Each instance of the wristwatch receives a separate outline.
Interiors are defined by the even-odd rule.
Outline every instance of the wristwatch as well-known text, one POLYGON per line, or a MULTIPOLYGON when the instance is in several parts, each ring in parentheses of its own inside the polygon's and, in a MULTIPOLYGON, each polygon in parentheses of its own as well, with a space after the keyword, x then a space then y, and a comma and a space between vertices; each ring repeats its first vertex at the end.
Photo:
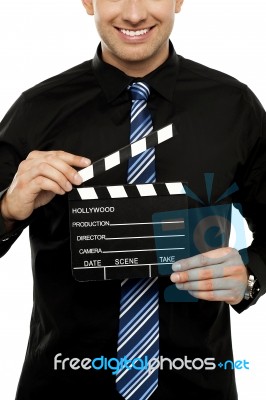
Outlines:
POLYGON ((244 299, 246 300, 253 299, 256 295, 260 289, 259 290, 258 280, 253 276, 255 275, 250 274, 248 277, 247 287, 244 295, 244 299))

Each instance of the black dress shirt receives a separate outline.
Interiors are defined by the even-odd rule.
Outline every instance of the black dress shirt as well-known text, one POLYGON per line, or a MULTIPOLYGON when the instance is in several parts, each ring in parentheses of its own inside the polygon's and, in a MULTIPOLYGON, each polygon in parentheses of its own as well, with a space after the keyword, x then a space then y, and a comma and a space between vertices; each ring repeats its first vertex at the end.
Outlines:
MULTIPOLYGON (((157 182, 186 181, 190 189, 206 204, 212 204, 233 184, 237 184, 238 190, 230 196, 230 202, 240 203, 245 217, 254 235, 254 241, 248 249, 249 262, 248 266, 259 280, 261 290, 254 301, 244 300, 234 308, 240 312, 255 303, 266 287, 266 237, 265 233, 266 203, 266 136, 265 113, 259 101, 247 86, 229 76, 179 56, 172 47, 167 61, 143 79, 150 85, 151 93, 148 104, 152 115, 154 128, 158 129, 171 123, 178 129, 178 135, 156 147, 156 168, 157 182), (209 201, 204 178, 205 173, 214 173, 212 193, 209 201)), ((68 195, 55 197, 49 204, 36 210, 28 220, 18 224, 14 231, 6 234, 1 220, 0 254, 5 254, 24 228, 28 224, 32 254, 33 292, 33 306, 28 346, 17 392, 17 400, 71 399, 94 398, 115 399, 123 398, 115 390, 115 377, 110 369, 91 370, 64 368, 54 370, 54 356, 62 352, 62 358, 77 358, 116 357, 120 292, 120 280, 79 283, 72 277, 68 217, 68 195)), ((11 182, 20 162, 33 150, 61 150, 88 157, 94 161, 111 153, 128 144, 129 134, 130 99, 127 87, 133 79, 114 67, 101 61, 100 46, 95 57, 24 92, 7 113, 0 125, 0 191, 4 192, 11 182)), ((216 363, 233 360, 230 326, 229 306, 223 302, 165 302, 164 291, 170 284, 169 277, 160 277, 160 354, 171 359, 215 358, 216 363)), ((159 386, 150 399, 169 400, 179 398, 183 392, 187 400, 202 398, 210 400, 237 400, 234 371, 216 366, 214 370, 182 368, 170 370, 164 362, 164 369, 159 371, 159 386)), ((126 184, 127 163, 124 163, 91 180, 89 185, 126 184)), ((197 202, 190 197, 189 208, 198 207, 197 202)))

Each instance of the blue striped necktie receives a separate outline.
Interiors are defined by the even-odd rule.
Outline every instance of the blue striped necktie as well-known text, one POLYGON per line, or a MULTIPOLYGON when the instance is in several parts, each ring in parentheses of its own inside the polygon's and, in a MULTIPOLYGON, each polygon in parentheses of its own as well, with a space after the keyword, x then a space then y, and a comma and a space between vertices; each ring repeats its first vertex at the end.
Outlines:
MULTIPOLYGON (((143 279, 127 279, 122 282, 121 287, 120 313, 117 358, 127 360, 134 360, 137 358, 144 360, 148 360, 159 357, 159 328, 158 305, 158 285, 157 278, 147 278, 143 279)), ((141 362, 135 362, 136 368, 130 368, 130 363, 119 370, 116 379, 117 390, 125 399, 136 400, 144 400, 148 399, 158 386, 158 371, 156 368, 150 375, 148 370, 142 367, 141 362)), ((150 93, 149 87, 144 82, 136 82, 129 87, 132 99, 130 139, 131 143, 149 134, 153 129, 151 116, 147 106, 147 100, 150 93)), ((149 183, 155 182, 155 149, 151 148, 134 157, 129 160, 128 171, 128 184, 149 183)))

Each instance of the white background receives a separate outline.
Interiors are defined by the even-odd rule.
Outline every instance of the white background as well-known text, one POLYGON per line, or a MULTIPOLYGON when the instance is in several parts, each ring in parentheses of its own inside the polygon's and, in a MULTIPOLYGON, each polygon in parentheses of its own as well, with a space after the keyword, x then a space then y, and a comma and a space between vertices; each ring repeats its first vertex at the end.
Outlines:
MULTIPOLYGON (((94 20, 85 13, 80 0, 47 0, 40 2, 33 0, 1 0, 0 7, 0 120, 23 90, 24 90, 47 78, 63 71, 92 57, 99 40, 94 25, 94 20)), ((182 12, 176 19, 176 23, 172 36, 176 51, 186 57, 227 73, 246 83, 255 93, 265 107, 266 103, 266 55, 265 0, 185 0, 182 12)), ((29 331, 29 323, 32 304, 32 282, 30 262, 30 254, 26 230, 7 255, 0 260, 0 399, 13 400, 25 353, 29 331)), ((258 304, 240 315, 232 310, 232 328, 235 359, 250 361, 250 370, 240 370, 236 372, 240 400, 252 398, 259 400, 265 399, 264 387, 266 346, 264 342, 266 337, 265 310, 266 297, 259 300, 258 304)))

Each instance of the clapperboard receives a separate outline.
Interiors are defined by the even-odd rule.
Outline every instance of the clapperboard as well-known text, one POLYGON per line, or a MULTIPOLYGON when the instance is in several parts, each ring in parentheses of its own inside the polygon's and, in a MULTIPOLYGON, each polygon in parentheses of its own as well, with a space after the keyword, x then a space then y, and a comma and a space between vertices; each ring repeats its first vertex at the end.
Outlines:
MULTIPOLYGON (((189 256, 187 209, 187 198, 182 182, 171 182, 163 183, 159 182, 151 184, 135 184, 103 186, 90 186, 73 189, 69 194, 69 207, 72 272, 75 279, 81 281, 149 277, 171 274, 173 261, 189 256)), ((138 154, 171 138, 177 134, 173 125, 169 125, 101 159, 79 172, 85 182, 138 154)))

